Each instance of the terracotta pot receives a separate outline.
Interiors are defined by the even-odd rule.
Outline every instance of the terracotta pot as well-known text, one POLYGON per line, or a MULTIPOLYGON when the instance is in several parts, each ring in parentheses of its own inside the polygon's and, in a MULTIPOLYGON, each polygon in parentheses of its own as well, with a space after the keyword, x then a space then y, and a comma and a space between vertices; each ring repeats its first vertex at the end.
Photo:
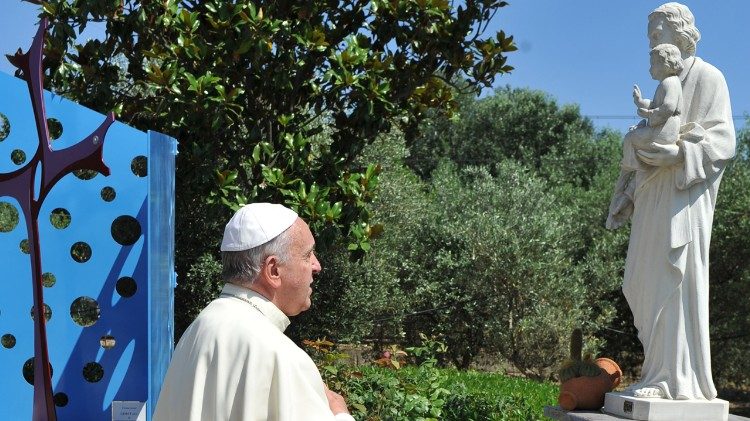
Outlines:
POLYGON ((595 362, 602 369, 602 373, 598 376, 594 377, 576 377, 563 382, 561 386, 561 390, 558 400, 559 405, 565 410, 584 409, 600 409, 604 404, 604 398, 606 393, 610 391, 620 383, 622 372, 617 364, 609 358, 599 358, 595 362))
POLYGON ((612 381, 612 388, 617 387, 620 383, 622 375, 622 372, 618 364, 612 360, 608 358, 599 358, 594 362, 609 375, 612 381))

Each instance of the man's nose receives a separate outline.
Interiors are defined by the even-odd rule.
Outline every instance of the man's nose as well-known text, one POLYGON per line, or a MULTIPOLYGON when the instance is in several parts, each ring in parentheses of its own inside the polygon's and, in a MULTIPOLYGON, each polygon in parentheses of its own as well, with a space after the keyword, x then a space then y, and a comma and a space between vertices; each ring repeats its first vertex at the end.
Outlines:
POLYGON ((317 260, 317 256, 313 255, 312 270, 313 274, 317 274, 322 271, 322 267, 318 259, 317 260))

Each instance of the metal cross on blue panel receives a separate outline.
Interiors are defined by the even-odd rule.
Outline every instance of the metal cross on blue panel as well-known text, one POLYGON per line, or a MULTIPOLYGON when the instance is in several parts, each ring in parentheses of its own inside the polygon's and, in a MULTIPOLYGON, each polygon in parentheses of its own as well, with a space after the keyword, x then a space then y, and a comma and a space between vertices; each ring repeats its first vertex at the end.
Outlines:
POLYGON ((28 53, 24 54, 19 50, 14 56, 8 56, 9 61, 22 72, 22 77, 27 83, 31 100, 39 143, 35 154, 25 165, 13 172, 0 174, 0 196, 9 196, 16 199, 25 218, 29 244, 33 290, 34 316, 34 381, 33 420, 56 420, 56 415, 53 400, 44 308, 40 245, 38 222, 39 211, 45 198, 57 181, 67 174, 76 170, 94 170, 106 176, 109 175, 109 169, 102 160, 102 149, 105 136, 115 117, 111 112, 96 130, 73 146, 60 150, 52 150, 43 97, 42 51, 48 22, 43 18, 28 53))

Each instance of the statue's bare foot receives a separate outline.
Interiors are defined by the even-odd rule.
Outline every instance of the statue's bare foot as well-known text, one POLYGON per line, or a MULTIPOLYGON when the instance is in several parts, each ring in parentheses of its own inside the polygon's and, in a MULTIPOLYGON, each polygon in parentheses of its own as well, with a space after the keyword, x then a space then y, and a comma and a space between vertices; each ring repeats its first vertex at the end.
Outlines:
POLYGON ((636 389, 633 392, 635 397, 650 398, 663 398, 665 395, 662 389, 658 387, 647 386, 642 388, 636 389))

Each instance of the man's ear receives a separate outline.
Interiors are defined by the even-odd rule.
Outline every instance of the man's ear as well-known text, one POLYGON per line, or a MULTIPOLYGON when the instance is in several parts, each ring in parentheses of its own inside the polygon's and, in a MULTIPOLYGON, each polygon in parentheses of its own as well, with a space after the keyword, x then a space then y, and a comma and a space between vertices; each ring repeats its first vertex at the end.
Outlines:
POLYGON ((281 277, 279 271, 279 264, 280 262, 277 256, 271 255, 266 258, 263 266, 261 270, 263 277, 270 288, 274 289, 278 289, 281 285, 281 277))

